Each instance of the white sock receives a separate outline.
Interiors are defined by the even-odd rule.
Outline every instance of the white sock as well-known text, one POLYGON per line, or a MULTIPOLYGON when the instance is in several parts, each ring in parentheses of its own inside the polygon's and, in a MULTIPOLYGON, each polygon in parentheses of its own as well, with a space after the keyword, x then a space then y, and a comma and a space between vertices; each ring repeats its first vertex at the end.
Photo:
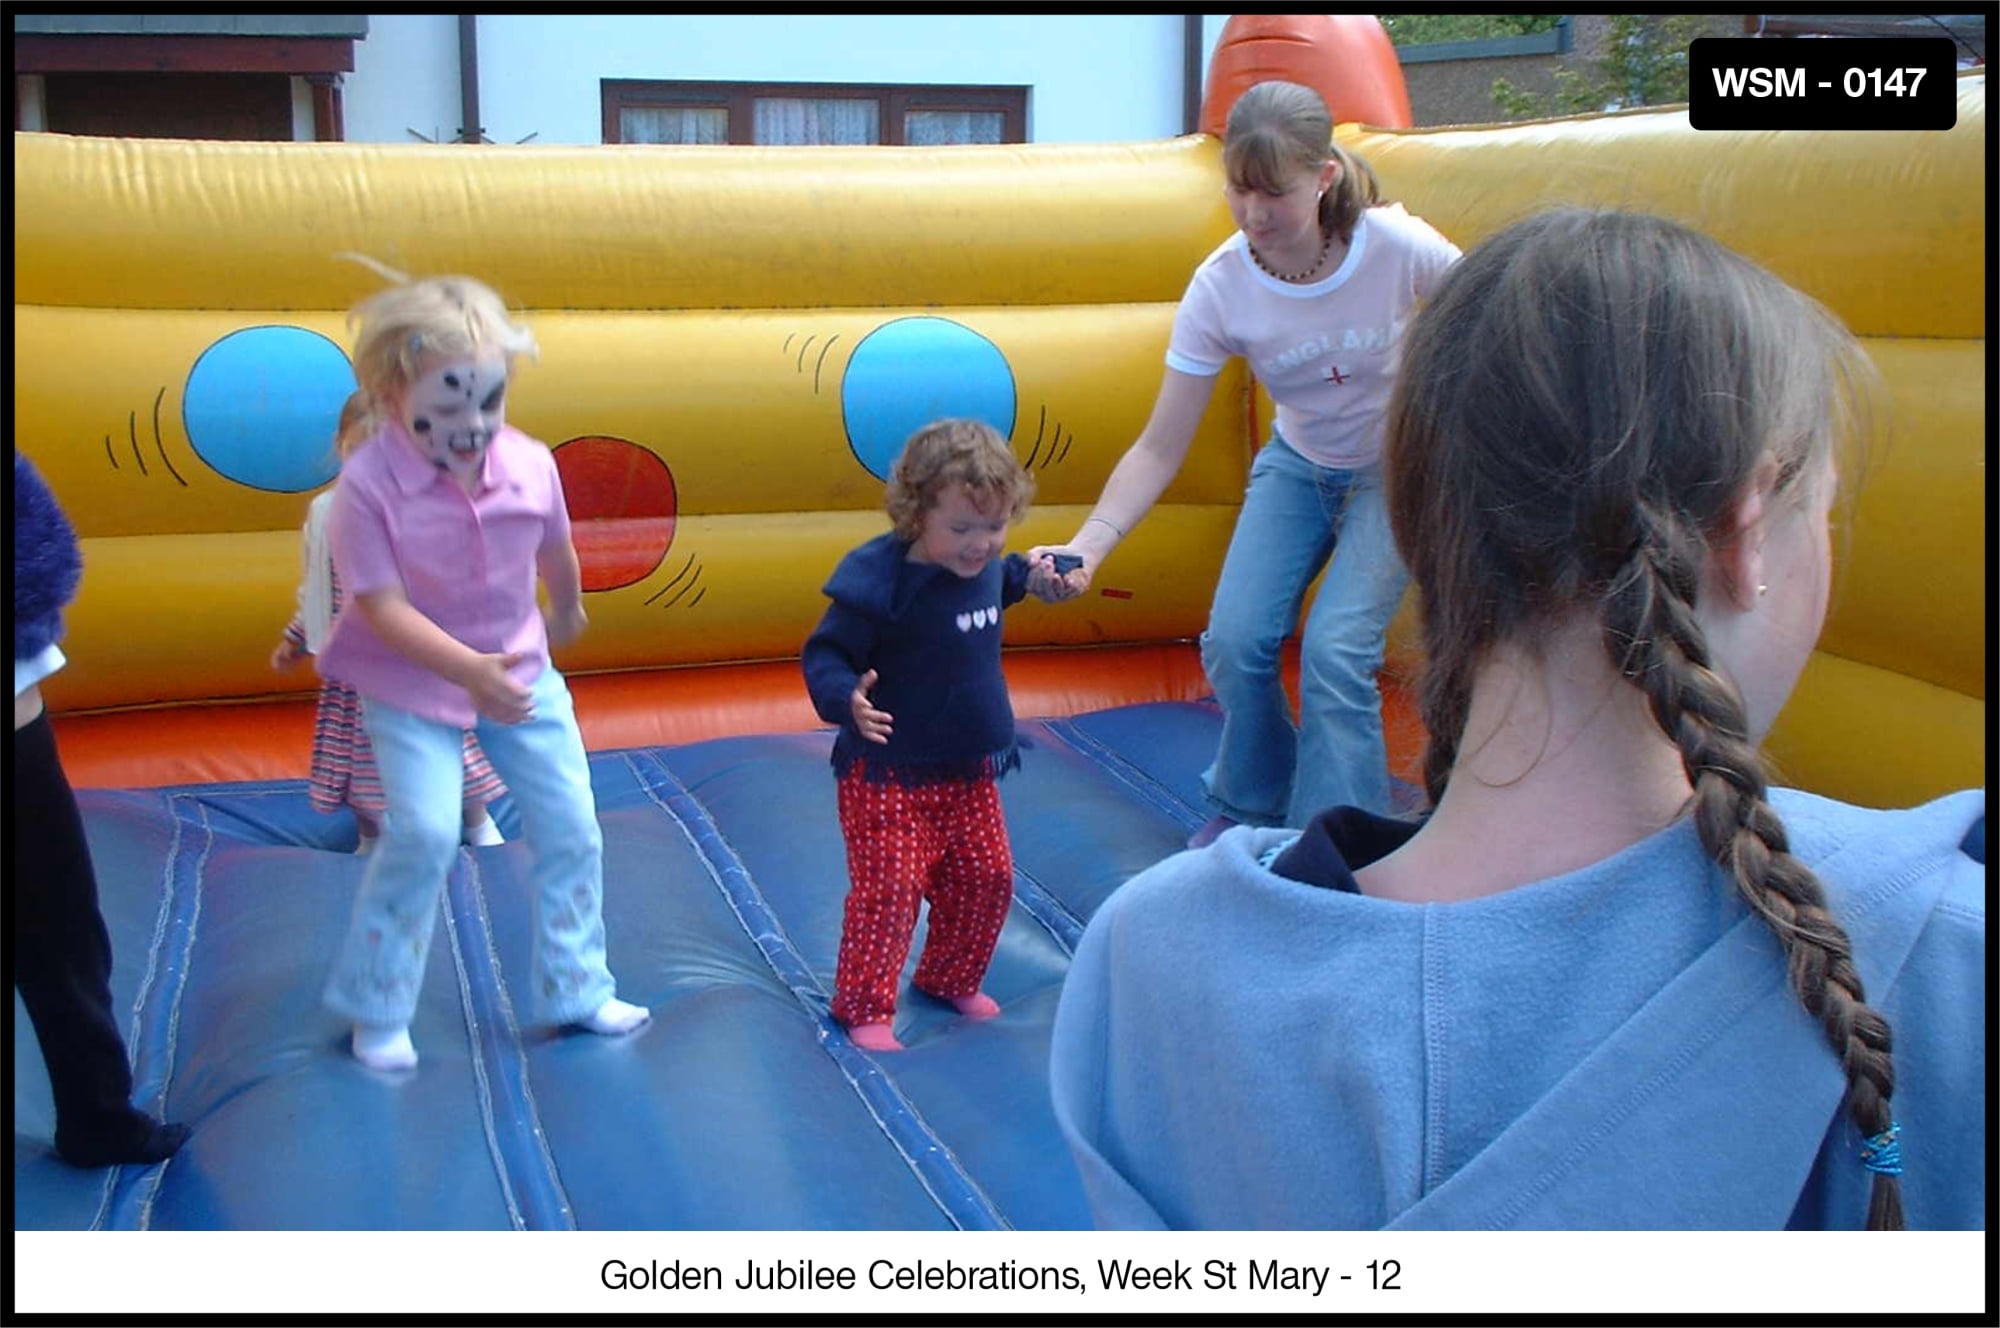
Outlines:
POLYGON ((357 1023, 353 1026, 352 1047, 354 1056, 364 1064, 379 1070, 413 1069, 419 1061, 406 1026, 382 1027, 357 1023))
POLYGON ((630 1032, 640 1027, 650 1020, 650 1011, 644 1007, 624 1002, 614 997, 608 1000, 589 1016, 577 1022, 579 1026, 597 1034, 618 1035, 630 1032))
POLYGON ((503 844, 505 841, 491 815, 487 814, 476 824, 465 828, 462 835, 462 841, 469 846, 489 846, 503 844))

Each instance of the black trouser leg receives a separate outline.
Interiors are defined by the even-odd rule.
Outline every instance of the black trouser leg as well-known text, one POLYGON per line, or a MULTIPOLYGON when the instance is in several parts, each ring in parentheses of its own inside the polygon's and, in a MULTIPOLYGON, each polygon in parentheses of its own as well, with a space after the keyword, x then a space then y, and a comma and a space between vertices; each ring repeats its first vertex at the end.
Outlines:
POLYGON ((157 1128, 154 1121, 131 1106, 132 1077, 113 1006, 110 984, 112 949, 99 909, 94 874, 80 813, 59 757, 47 714, 16 731, 11 785, 14 810, 11 949, 16 985, 39 1038, 53 1091, 58 1151, 75 1161, 138 1147, 157 1128))

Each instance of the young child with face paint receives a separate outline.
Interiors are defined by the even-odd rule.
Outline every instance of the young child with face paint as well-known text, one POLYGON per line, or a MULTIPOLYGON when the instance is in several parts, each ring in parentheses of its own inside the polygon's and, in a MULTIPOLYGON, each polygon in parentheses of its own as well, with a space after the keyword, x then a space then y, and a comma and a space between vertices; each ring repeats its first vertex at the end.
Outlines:
POLYGON ((463 276, 409 280, 392 273, 395 284, 356 307, 355 375, 378 426, 342 467, 328 524, 335 567, 349 599, 320 657, 321 673, 358 691, 388 810, 324 997, 329 1008, 353 1021, 353 1055, 375 1069, 409 1069, 418 1062, 410 1031, 443 885, 457 852, 465 734, 470 730, 514 793, 530 853, 536 913, 530 992, 536 1019, 602 1034, 625 1034, 648 1022, 647 1010, 616 999, 601 916, 602 846, 585 752, 567 687, 548 650, 575 639, 585 625, 580 573, 558 473, 549 449, 503 421, 512 361, 536 351, 533 338, 489 287, 463 276), (550 602, 546 621, 536 602, 538 575, 550 602))
MULTIPOLYGON (((312 807, 327 814, 348 807, 358 826, 357 854, 366 855, 375 847, 385 806, 379 775, 363 724, 360 697, 350 686, 328 679, 320 687, 316 708, 308 793, 312 807)), ((325 531, 334 493, 330 487, 312 500, 304 528, 299 606, 271 657, 272 668, 286 672, 322 650, 344 603, 325 531)), ((504 843, 487 807, 505 788, 469 730, 464 736, 463 842, 477 847, 504 843)), ((342 460, 371 438, 377 426, 368 413, 366 393, 355 391, 343 406, 336 431, 335 450, 342 460)))
POLYGON ((931 903, 928 936, 913 985, 975 1019, 992 1018, 1000 1008, 980 987, 1012 899, 1012 859, 996 779, 1019 764, 1011 706, 1001 666, 1001 611, 1031 591, 1052 598, 1055 578, 1049 561, 1002 554, 1007 530, 1024 516, 1034 483, 996 431, 976 421, 943 420, 913 434, 893 466, 886 495, 894 529, 846 554, 824 588, 832 602, 801 653, 806 683, 819 716, 841 726, 831 754, 850 875, 831 1012, 859 1046, 879 1052, 903 1049, 891 1029, 898 986, 922 900, 931 903))

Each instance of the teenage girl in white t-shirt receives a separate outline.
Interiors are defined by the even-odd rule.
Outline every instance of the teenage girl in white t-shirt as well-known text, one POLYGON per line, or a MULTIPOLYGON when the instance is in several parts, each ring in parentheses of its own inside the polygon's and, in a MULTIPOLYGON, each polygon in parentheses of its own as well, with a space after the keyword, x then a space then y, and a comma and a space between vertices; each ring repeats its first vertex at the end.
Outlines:
POLYGON ((1198 848, 1235 823, 1299 826, 1328 805, 1389 811, 1389 784, 1376 679, 1387 627, 1408 584, 1384 512, 1379 470, 1382 425, 1406 324, 1460 250, 1425 223, 1383 200, 1367 164, 1333 143, 1331 117, 1320 95, 1298 84, 1266 81, 1249 89, 1228 115, 1224 154, 1227 203, 1239 229, 1198 266, 1176 314, 1163 381, 1147 426, 1113 471, 1094 509, 1064 550, 1084 558, 1056 591, 1060 599, 1083 594, 1102 561, 1147 513, 1181 467, 1218 375, 1230 355, 1243 355, 1276 404, 1272 437, 1257 455, 1201 643, 1203 664, 1225 715, 1219 750, 1202 783, 1216 816, 1188 842, 1198 848), (1280 649, 1299 621, 1306 589, 1324 567, 1327 573, 1303 628, 1300 721, 1295 725, 1280 678, 1280 649))

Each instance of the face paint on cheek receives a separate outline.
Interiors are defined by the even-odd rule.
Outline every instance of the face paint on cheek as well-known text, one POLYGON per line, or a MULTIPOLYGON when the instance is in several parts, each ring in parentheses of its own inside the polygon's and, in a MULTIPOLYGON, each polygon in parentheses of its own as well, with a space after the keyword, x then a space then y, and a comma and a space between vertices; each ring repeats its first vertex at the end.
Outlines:
POLYGON ((404 422, 408 432, 433 463, 463 477, 480 469, 490 441, 503 425, 506 378, 504 361, 487 365, 462 361, 440 366, 421 376, 410 391, 404 422))

